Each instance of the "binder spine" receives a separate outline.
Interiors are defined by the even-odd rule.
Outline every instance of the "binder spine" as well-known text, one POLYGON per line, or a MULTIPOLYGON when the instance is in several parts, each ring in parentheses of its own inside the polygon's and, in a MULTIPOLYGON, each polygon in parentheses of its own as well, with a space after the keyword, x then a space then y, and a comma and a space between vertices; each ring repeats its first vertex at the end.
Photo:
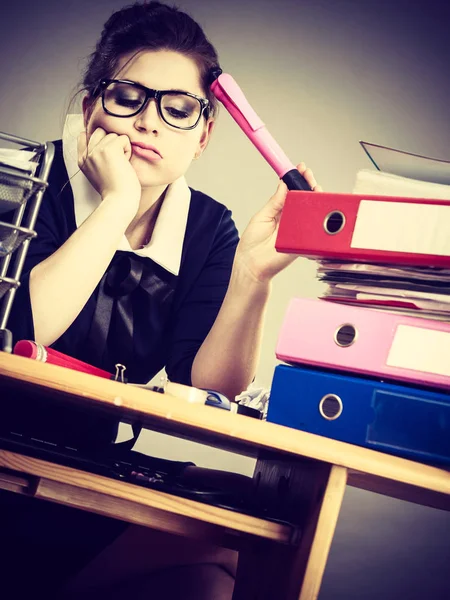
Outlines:
POLYGON ((374 380, 305 367, 278 365, 275 370, 270 399, 267 420, 282 425, 314 434, 392 454, 436 464, 450 464, 450 393, 374 380))
POLYGON ((405 316, 369 308, 356 307, 318 300, 294 298, 290 303, 281 328, 276 348, 276 358, 292 364, 303 364, 426 385, 450 389, 450 323, 405 316))

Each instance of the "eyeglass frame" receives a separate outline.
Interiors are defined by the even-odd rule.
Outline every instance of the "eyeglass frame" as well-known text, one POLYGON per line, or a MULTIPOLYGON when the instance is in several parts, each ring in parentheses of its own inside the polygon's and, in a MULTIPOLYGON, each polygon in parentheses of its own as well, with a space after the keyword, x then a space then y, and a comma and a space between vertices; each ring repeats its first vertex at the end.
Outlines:
POLYGON ((210 101, 207 99, 186 91, 180 90, 156 90, 145 86, 134 81, 118 79, 102 79, 94 92, 94 96, 102 95, 102 106, 105 113, 118 118, 127 118, 135 116, 142 112, 146 107, 150 99, 155 99, 159 117, 171 127, 183 130, 193 130, 198 124, 204 114, 206 119, 210 114, 205 114, 210 105, 210 101), (201 108, 197 122, 193 125, 188 127, 180 127, 168 122, 163 116, 161 108, 161 98, 166 94, 181 94, 195 99, 199 101, 201 108), (139 109, 133 113, 128 115, 118 115, 108 110, 105 105, 105 98, 104 96, 106 89, 112 83, 128 84, 144 91, 146 96, 144 101, 139 109))

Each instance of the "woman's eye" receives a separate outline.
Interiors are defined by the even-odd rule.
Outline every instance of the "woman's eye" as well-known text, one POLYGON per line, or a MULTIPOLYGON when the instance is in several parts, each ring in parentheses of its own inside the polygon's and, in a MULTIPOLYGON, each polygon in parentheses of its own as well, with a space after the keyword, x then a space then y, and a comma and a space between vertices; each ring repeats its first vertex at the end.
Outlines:
POLYGON ((165 111, 172 117, 178 119, 184 119, 189 117, 190 113, 186 110, 178 109, 174 107, 165 107, 165 111))
POLYGON ((116 96, 115 99, 115 103, 123 107, 136 108, 141 104, 141 100, 137 98, 132 98, 124 96, 116 96))

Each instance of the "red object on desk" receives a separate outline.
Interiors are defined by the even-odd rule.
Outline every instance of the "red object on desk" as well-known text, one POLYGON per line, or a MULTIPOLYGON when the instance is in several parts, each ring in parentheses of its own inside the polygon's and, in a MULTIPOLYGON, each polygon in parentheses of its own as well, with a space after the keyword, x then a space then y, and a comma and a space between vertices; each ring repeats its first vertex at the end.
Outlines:
POLYGON ((296 191, 288 191, 282 214, 275 246, 278 251, 313 258, 321 258, 405 265, 450 268, 450 200, 427 199, 387 196, 296 191))
POLYGON ((20 340, 14 345, 13 353, 17 355, 33 359, 42 362, 53 364, 86 373, 109 379, 113 378, 112 374, 104 370, 91 365, 48 347, 42 345, 30 340, 20 340))

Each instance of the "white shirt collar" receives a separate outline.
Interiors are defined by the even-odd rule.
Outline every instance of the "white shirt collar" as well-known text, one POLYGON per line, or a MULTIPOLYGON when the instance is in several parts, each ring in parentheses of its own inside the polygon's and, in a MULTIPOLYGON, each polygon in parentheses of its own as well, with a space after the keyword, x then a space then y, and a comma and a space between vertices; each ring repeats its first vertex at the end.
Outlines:
MULTIPOLYGON (((121 240, 117 250, 132 252, 138 255, 150 258, 172 274, 178 275, 180 267, 182 250, 191 198, 191 193, 184 177, 181 177, 169 185, 157 219, 150 243, 142 249, 135 250, 131 248, 125 234, 121 240)), ((69 114, 66 119, 63 132, 63 156, 73 192, 76 224, 78 228, 100 204, 101 198, 84 174, 78 168, 77 141, 78 135, 84 128, 82 115, 69 114)))

